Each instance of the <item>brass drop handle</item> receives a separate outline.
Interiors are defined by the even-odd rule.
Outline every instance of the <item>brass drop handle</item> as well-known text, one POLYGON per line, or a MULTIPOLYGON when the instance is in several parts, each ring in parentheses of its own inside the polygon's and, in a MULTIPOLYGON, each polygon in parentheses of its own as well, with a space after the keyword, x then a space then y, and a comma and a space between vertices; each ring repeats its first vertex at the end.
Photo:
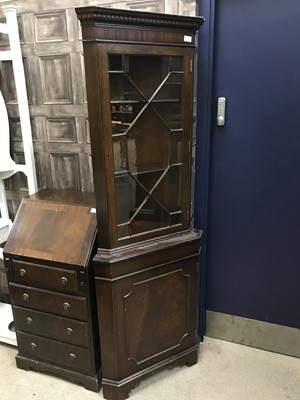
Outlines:
POLYGON ((61 277, 60 281, 62 285, 67 285, 68 283, 68 279, 67 278, 63 276, 64 277, 61 277))
POLYGON ((69 359, 72 361, 75 361, 76 359, 76 355, 74 353, 70 353, 69 355, 69 359))
POLYGON ((67 328, 66 331, 68 336, 71 336, 73 333, 73 329, 71 328, 67 328))
POLYGON ((25 277, 27 272, 26 271, 25 269, 21 269, 19 270, 19 274, 21 277, 25 277))
POLYGON ((30 346, 32 350, 35 350, 37 347, 36 343, 32 342, 31 344, 30 342, 30 346))
POLYGON ((29 295, 26 293, 24 293, 22 297, 24 301, 28 301, 29 299, 29 295))
POLYGON ((33 319, 29 317, 26 319, 26 321, 28 325, 32 325, 33 323, 33 319))
POLYGON ((69 303, 68 302, 65 302, 64 304, 63 302, 63 306, 64 310, 68 311, 71 307, 69 303))

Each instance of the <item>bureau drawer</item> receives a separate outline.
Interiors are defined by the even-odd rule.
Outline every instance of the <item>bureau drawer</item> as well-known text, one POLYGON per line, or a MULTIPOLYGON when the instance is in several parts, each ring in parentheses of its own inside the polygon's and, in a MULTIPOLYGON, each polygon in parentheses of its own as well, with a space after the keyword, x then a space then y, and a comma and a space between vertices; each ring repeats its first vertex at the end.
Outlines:
POLYGON ((10 283, 9 288, 11 299, 11 303, 15 305, 41 311, 49 312, 52 314, 56 314, 80 320, 87 321, 87 308, 86 299, 82 297, 78 297, 51 292, 44 290, 27 287, 16 284, 10 283))
POLYGON ((54 364, 58 364, 72 369, 88 373, 92 370, 90 354, 89 350, 76 346, 63 343, 53 340, 40 337, 30 334, 17 331, 17 336, 18 348, 20 355, 24 355, 36 359, 54 364))
POLYGON ((35 334, 60 341, 85 347, 88 347, 89 343, 88 330, 88 324, 84 322, 79 321, 68 318, 61 317, 41 312, 15 306, 13 306, 14 317, 17 330, 20 330, 29 333, 35 334))
POLYGON ((46 266, 38 264, 34 264, 16 260, 12 260, 11 263, 12 274, 14 282, 24 285, 57 291, 65 293, 71 293, 78 294, 78 280, 76 271, 46 266))

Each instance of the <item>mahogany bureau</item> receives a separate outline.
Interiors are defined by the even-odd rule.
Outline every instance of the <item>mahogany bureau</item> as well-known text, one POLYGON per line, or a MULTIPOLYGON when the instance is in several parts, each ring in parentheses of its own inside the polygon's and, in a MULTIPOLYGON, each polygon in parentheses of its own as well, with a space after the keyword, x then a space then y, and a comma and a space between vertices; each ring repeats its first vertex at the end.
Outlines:
POLYGON ((88 389, 95 391, 100 390, 101 369, 99 343, 95 305, 95 288, 91 260, 95 253, 96 225, 93 195, 78 192, 46 190, 23 199, 4 250, 5 262, 16 329, 18 348, 16 363, 19 368, 53 373, 82 384, 88 389))

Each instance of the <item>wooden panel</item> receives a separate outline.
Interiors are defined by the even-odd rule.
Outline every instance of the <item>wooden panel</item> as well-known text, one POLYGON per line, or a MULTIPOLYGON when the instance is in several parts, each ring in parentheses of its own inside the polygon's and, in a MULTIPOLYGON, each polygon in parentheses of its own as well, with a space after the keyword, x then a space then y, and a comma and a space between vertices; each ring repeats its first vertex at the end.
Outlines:
POLYGON ((12 62, 10 61, 4 61, 0 64, 2 80, 2 84, 4 96, 6 103, 15 103, 17 102, 16 97, 17 99, 16 93, 14 77, 13 73, 12 62))
MULTIPOLYGON (((18 15, 17 18, 19 32, 20 42, 23 43, 24 41, 23 23, 21 15, 18 15)), ((0 46, 4 45, 8 45, 9 41, 8 40, 8 35, 6 34, 0 33, 0 46)), ((0 18, 0 23, 6 23, 6 22, 5 18, 0 18)))
POLYGON ((189 334, 190 281, 190 275, 186 274, 185 274, 181 268, 153 277, 133 283, 132 290, 124 296, 124 315, 126 327, 126 351, 127 359, 133 361, 138 365, 152 358, 180 347, 184 338, 189 334))
MULTIPOLYGON (((12 142, 21 142, 22 140, 22 136, 20 120, 19 118, 10 118, 10 132, 11 134, 10 138, 12 142)), ((36 141, 37 140, 35 124, 35 121, 32 117, 30 120, 32 133, 32 137, 33 141, 36 141)))
POLYGON ((58 189, 65 189, 80 190, 81 185, 80 184, 79 156, 78 154, 54 153, 50 153, 50 159, 53 182, 53 188, 58 189))
POLYGON ((36 14, 35 17, 35 28, 36 42, 64 41, 68 40, 67 24, 66 17, 66 10, 52 12, 36 14))
POLYGON ((47 119, 47 134, 49 142, 72 142, 77 143, 77 135, 75 122, 75 118, 55 118, 51 119, 47 119))
POLYGON ((89 121, 87 118, 85 121, 85 123, 86 139, 89 144, 91 143, 90 136, 89 121))
MULTIPOLYGON (((169 244, 176 242, 176 248, 167 247, 158 254, 156 247, 160 242, 154 243, 150 253, 134 254, 134 249, 123 250, 119 260, 113 259, 106 265, 105 259, 110 257, 106 254, 103 258, 102 262, 94 264, 96 275, 96 289, 103 375, 102 381, 104 389, 110 385, 117 387, 120 392, 122 387, 129 392, 127 385, 134 382, 160 366, 183 360, 191 365, 197 362, 198 332, 197 328, 198 324, 197 318, 199 297, 198 288, 198 250, 191 246, 187 236, 181 236, 169 240, 169 244), (116 268, 119 272, 119 276, 111 279, 101 272, 108 267, 111 271, 116 268), (134 263, 137 270, 129 272, 129 267, 134 263), (161 257, 165 250, 168 255, 168 259, 161 257), (99 275, 105 276, 104 280, 99 275), (125 276, 124 270, 128 272, 125 276)), ((199 241, 194 237, 193 241, 199 246, 199 241)))
POLYGON ((70 59, 69 55, 65 54, 63 55, 59 55, 43 56, 39 57, 40 67, 41 72, 42 92, 43 100, 44 104, 63 103, 72 103, 73 101, 70 59))
MULTIPOLYGON (((3 90, 5 100, 7 104, 17 104, 17 98, 15 82, 13 71, 12 62, 10 61, 4 61, 0 63, 0 78, 2 78, 1 86, 3 90)), ((32 103, 33 91, 31 86, 29 74, 28 69, 28 64, 26 58, 23 58, 23 62, 24 70, 28 100, 29 103, 32 103)))
MULTIPOLYGON (((82 80, 83 98, 83 102, 86 103, 87 103, 87 99, 86 84, 85 68, 84 61, 84 56, 82 52, 80 55, 81 62, 82 80)), ((78 19, 78 32, 80 32, 80 42, 82 39, 82 31, 80 25, 79 27, 80 23, 78 19)))
MULTIPOLYGON (((9 256, 13 258, 15 255, 45 260, 49 263, 58 262, 62 264, 64 269, 69 265, 77 265, 87 268, 89 260, 96 234, 96 219, 95 214, 91 211, 91 207, 94 207, 94 200, 93 195, 85 194, 78 192, 66 191, 59 195, 63 191, 44 190, 39 193, 23 200, 16 219, 5 247, 5 256, 9 256), (77 199, 75 205, 72 196, 77 199), (72 203, 68 203, 71 199, 72 203)), ((60 272, 56 277, 60 277, 60 272)))

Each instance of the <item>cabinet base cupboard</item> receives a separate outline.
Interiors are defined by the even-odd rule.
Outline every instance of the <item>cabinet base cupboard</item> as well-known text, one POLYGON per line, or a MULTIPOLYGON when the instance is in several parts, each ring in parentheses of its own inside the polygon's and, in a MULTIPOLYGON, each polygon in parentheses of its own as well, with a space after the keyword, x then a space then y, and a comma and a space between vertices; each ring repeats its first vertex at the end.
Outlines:
POLYGON ((78 192, 51 190, 46 189, 23 199, 4 249, 4 254, 17 337, 18 351, 16 362, 19 368, 52 373, 81 384, 93 391, 99 391, 101 379, 100 353, 93 270, 91 261, 96 251, 95 243, 97 230, 93 195, 78 192))
POLYGON ((160 368, 175 362, 191 365, 197 362, 198 347, 199 259, 201 231, 194 230, 191 221, 192 154, 193 128, 194 51, 197 30, 204 20, 200 17, 188 17, 92 7, 76 9, 82 28, 90 131, 98 229, 98 248, 93 260, 95 278, 103 379, 102 380, 104 398, 111 400, 125 399, 138 380, 160 368))
POLYGON ((178 237, 141 245, 110 256, 99 251, 94 261, 101 345, 101 353, 103 373, 102 383, 104 398, 115 400, 127 398, 130 391, 140 379, 162 367, 174 362, 190 365, 197 363, 198 349, 198 329, 197 318, 198 314, 199 232, 192 232, 178 237))

